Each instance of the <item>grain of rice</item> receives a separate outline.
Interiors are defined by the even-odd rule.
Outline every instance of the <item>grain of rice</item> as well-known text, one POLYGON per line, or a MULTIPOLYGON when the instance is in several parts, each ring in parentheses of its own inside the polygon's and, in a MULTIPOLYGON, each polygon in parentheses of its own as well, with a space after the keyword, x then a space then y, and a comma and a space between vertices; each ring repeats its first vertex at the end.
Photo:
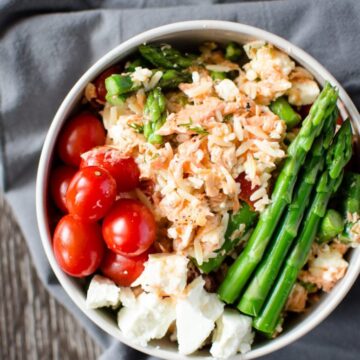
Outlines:
POLYGON ((254 192, 252 194, 250 197, 250 200, 253 201, 253 202, 258 200, 266 195, 266 193, 267 193, 265 188, 263 187, 261 187, 254 192))

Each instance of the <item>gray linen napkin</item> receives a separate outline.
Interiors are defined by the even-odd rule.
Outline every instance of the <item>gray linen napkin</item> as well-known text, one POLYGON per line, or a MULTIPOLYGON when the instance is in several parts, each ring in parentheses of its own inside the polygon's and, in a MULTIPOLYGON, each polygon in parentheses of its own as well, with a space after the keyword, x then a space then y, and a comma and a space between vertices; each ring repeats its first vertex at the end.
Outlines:
MULTIPOLYGON (((359 108, 360 104, 360 43, 357 38, 360 31, 360 2, 356 0, 322 0, 243 2, 207 0, 202 1, 190 0, 125 0, 51 1, 1 0, 0 5, 0 180, 6 198, 12 207, 26 239, 40 278, 51 293, 74 314, 94 338, 104 349, 103 359, 143 359, 147 357, 119 343, 107 335, 83 315, 62 290, 48 264, 39 238, 34 211, 35 200, 34 195, 36 167, 44 138, 53 116, 65 95, 85 70, 105 53, 128 38, 150 28, 182 20, 201 19, 215 19, 239 22, 260 27, 286 38, 307 51, 321 62, 343 85, 359 108)), ((341 305, 322 325, 300 340, 265 359, 314 359, 343 360, 358 359, 360 351, 360 337, 357 329, 360 321, 360 309, 357 303, 360 299, 360 287, 357 283, 341 305)))

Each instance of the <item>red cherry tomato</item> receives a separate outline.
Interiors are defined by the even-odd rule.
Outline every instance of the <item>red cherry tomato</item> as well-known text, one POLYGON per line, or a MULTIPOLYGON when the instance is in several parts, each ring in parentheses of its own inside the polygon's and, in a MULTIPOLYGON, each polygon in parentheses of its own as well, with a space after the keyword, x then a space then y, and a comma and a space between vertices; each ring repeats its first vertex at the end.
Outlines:
POLYGON ((116 182, 107 170, 95 166, 91 166, 79 170, 75 175, 69 185, 66 196, 66 203, 69 213, 74 215, 84 220, 93 221, 100 219, 108 212, 115 200, 116 196, 116 182))
POLYGON ((156 225, 154 217, 148 208, 138 200, 130 199, 119 199, 104 219, 102 227, 103 236, 108 248, 117 253, 127 256, 136 256, 146 251, 152 245, 155 240, 156 234, 156 225))
POLYGON ((236 181, 240 183, 240 191, 239 198, 247 203, 250 207, 254 208, 254 204, 250 199, 251 195, 260 187, 256 186, 253 188, 251 188, 251 182, 246 179, 245 177, 245 173, 241 173, 237 178, 236 181))
POLYGON ((85 277, 95 272, 100 265, 105 251, 104 243, 101 234, 101 228, 99 224, 86 222, 76 218, 71 215, 66 215, 59 222, 55 230, 53 238, 53 246, 55 257, 62 270, 75 277, 85 277))
POLYGON ((118 191, 123 192, 130 191, 138 187, 139 183, 140 172, 138 167, 133 158, 129 157, 124 157, 120 151, 114 148, 107 146, 102 146, 89 151, 82 155, 82 160, 80 165, 80 169, 87 166, 99 166, 109 171, 116 181, 118 191))
POLYGON ((69 184, 76 172, 76 169, 65 165, 61 165, 53 170, 51 174, 50 181, 50 189, 52 198, 56 206, 63 212, 67 212, 66 201, 66 194, 69 184))
POLYGON ((106 137, 105 130, 102 124, 95 116, 88 112, 84 112, 76 116, 66 123, 59 136, 57 147, 58 154, 64 163, 73 166, 79 166, 81 160, 80 155, 96 146, 103 145, 106 137))
POLYGON ((337 120, 336 119, 336 124, 341 126, 343 122, 343 119, 341 115, 339 113, 337 120))
POLYGON ((122 286, 129 286, 140 276, 144 269, 144 264, 148 258, 148 253, 146 252, 138 256, 134 257, 127 257, 113 252, 108 250, 101 265, 100 269, 104 276, 109 278, 114 281, 117 285, 122 286))
POLYGON ((302 119, 305 119, 309 113, 310 110, 312 105, 304 105, 300 107, 298 113, 299 111, 299 115, 300 114, 302 119))
POLYGON ((120 73, 121 73, 121 71, 120 66, 116 65, 115 65, 106 70, 102 73, 95 79, 94 84, 96 88, 97 98, 97 100, 104 102, 105 102, 105 99, 107 92, 105 85, 105 79, 113 74, 120 73))

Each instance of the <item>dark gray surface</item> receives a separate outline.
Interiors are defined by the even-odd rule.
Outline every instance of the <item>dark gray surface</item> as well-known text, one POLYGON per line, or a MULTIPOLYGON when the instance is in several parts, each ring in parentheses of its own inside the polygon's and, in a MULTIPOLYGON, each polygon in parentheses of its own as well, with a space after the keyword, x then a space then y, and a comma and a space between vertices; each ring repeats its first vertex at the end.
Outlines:
POLYGON ((36 272, 25 241, 9 207, 5 202, 0 192, 0 252, 1 256, 0 273, 0 358, 4 360, 49 359, 74 360, 78 359, 95 360, 101 353, 100 347, 93 341, 74 316, 73 316, 51 296, 37 276, 36 272))
MULTIPOLYGON (((263 28, 286 38, 307 51, 320 61, 341 82, 356 104, 360 106, 360 43, 357 38, 360 31, 360 4, 359 0, 278 1, 211 5, 214 1, 163 1, 159 0, 147 1, 94 1, 25 1, 3 0, 0 4, 0 142, 0 163, 6 187, 6 197, 13 209, 27 241, 40 277, 52 294, 71 311, 75 314, 101 346, 108 351, 104 358, 130 359, 135 357, 135 353, 118 344, 102 332, 78 311, 58 284, 49 267, 42 249, 35 224, 34 199, 35 169, 46 131, 59 104, 72 85, 86 69, 110 49, 124 40, 146 29, 176 21, 195 19, 217 19, 241 22, 263 28), (190 4, 202 4, 196 7, 190 4), (183 6, 175 7, 177 3, 183 6)), ((360 320, 359 297, 359 285, 341 306, 323 325, 295 344, 266 358, 269 359, 315 359, 319 358, 336 359, 358 359, 360 350, 360 336, 356 329, 360 320)))

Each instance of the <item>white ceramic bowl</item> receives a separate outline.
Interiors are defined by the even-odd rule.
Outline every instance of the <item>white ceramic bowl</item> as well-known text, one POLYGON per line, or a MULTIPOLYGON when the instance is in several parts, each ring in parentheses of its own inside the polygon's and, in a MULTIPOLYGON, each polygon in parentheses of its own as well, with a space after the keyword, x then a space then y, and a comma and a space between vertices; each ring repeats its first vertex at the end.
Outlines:
MULTIPOLYGON (((127 339, 117 327, 115 319, 102 311, 87 309, 85 305, 85 293, 78 280, 67 276, 60 268, 55 259, 51 244, 51 237, 48 224, 46 204, 49 171, 51 165, 56 139, 65 121, 71 113, 81 97, 87 83, 91 81, 104 70, 113 64, 125 58, 135 50, 140 44, 148 42, 168 42, 174 44, 189 45, 211 40, 222 43, 226 43, 231 40, 242 43, 257 39, 262 39, 273 44, 284 51, 313 74, 321 85, 326 79, 338 87, 340 95, 339 107, 343 117, 349 115, 353 122, 353 129, 360 135, 360 116, 352 101, 340 85, 329 72, 314 59, 302 50, 283 39, 275 35, 257 28, 241 24, 229 22, 204 20, 181 22, 156 28, 138 35, 124 42, 109 52, 97 62, 79 79, 63 101, 54 118, 45 140, 38 169, 36 193, 37 216, 39 228, 44 249, 53 270, 64 289, 81 310, 101 328, 111 335, 127 345, 154 356, 165 359, 185 359, 178 353, 176 345, 165 340, 158 341, 150 344, 146 348, 138 346, 127 339)), ((253 359, 270 353, 298 339, 310 331, 331 313, 347 293, 358 276, 360 269, 360 248, 351 251, 349 267, 345 276, 330 293, 322 296, 321 300, 307 313, 298 317, 291 324, 286 324, 285 331, 276 339, 255 344, 251 351, 244 356, 238 355, 233 359, 253 359)), ((186 358, 210 359, 209 353, 204 351, 186 358)))

